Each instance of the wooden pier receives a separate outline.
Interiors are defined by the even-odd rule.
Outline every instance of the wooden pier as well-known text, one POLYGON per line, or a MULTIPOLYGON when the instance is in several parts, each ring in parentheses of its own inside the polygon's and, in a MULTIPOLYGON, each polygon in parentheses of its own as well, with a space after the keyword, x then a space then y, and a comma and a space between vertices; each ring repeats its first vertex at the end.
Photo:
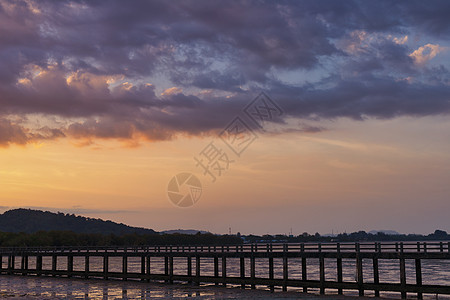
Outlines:
POLYGON ((244 288, 254 289, 258 286, 267 286, 273 291, 276 287, 286 291, 289 287, 301 288, 304 293, 311 288, 318 289, 322 295, 332 290, 340 295, 345 290, 357 290, 362 297, 369 290, 375 296, 379 296, 381 292, 398 292, 401 298, 406 298, 408 293, 422 300, 423 294, 450 294, 450 285, 437 285, 423 284, 423 260, 450 260, 450 242, 418 242, 416 243, 349 243, 251 244, 216 246, 150 246, 128 247, 52 247, 0 248, 0 274, 40 276, 55 276, 130 280, 176 282, 186 282, 194 284, 211 283, 218 285, 240 285, 244 288), (396 264, 399 270, 399 283, 386 282, 380 281, 380 260, 387 260, 396 264), (344 281, 343 260, 353 260, 356 266, 356 281, 344 281), (308 259, 318 259, 319 280, 308 280, 308 259), (228 276, 227 271, 227 264, 231 259, 239 260, 239 276, 228 276), (301 262, 301 278, 289 278, 289 271, 294 259, 301 262), (326 279, 325 260, 332 261, 336 269, 336 280, 326 279), (185 274, 174 274, 174 259, 181 259, 186 263, 185 274), (282 262, 282 278, 274 278, 274 259, 282 262), (120 259, 122 270, 113 272, 109 268, 111 259, 120 259), (155 258, 164 259, 164 272, 158 273, 153 265, 155 258), (131 259, 139 262, 141 272, 129 272, 128 264, 131 259), (256 262, 267 264, 268 274, 256 274, 256 262), (371 281, 364 277, 364 262, 371 261, 371 281), (91 269, 93 259, 101 260, 102 270, 91 269), (205 264, 213 270, 213 275, 200 274, 205 264), (406 262, 414 264, 414 274, 407 274, 406 262), (43 259, 51 260, 51 268, 43 268, 43 259), (407 283, 407 275, 416 277, 414 283, 407 283), (57 265, 60 258, 67 263, 63 266, 57 265), (74 257, 78 261, 77 270, 74 270, 74 257), (193 273, 193 261, 195 265, 195 273, 193 273), (78 265, 81 258, 82 266, 78 265))

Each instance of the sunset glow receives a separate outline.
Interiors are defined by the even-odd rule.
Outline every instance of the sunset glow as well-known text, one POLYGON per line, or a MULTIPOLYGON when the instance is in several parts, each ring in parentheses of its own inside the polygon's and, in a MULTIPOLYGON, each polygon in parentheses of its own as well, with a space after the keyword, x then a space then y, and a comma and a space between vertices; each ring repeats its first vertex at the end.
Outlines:
POLYGON ((216 2, 131 1, 127 6, 122 2, 0 0, 0 207, 2 211, 22 207, 79 214, 159 230, 190 228, 220 233, 235 232, 263 234, 268 233, 323 233, 389 229, 405 233, 429 233, 437 229, 450 230, 450 70, 450 5, 446 2, 428 6, 423 2, 359 2, 334 9, 335 2, 216 2), (180 208, 169 201, 166 188, 171 178, 182 171, 194 174, 202 181, 202 196, 192 207, 180 208), (232 161, 214 183, 193 159, 213 141, 232 161), (218 136, 236 117, 240 117, 255 135, 254 141, 237 156, 218 136), (283 110, 259 128, 243 109, 262 92, 283 110))

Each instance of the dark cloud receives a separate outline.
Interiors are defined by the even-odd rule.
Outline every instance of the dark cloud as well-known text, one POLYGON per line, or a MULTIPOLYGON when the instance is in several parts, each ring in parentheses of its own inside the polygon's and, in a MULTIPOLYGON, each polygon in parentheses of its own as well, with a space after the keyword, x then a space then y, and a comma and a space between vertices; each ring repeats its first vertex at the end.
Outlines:
MULTIPOLYGON (((348 117, 362 120, 366 117, 389 118, 404 115, 419 116, 449 113, 449 73, 446 65, 420 65, 411 54, 417 47, 400 40, 403 36, 427 37, 427 43, 437 45, 448 42, 450 35, 450 4, 446 1, 423 2, 419 1, 291 1, 185 1, 64 1, 0 0, 0 145, 22 144, 41 139, 54 139, 66 136, 89 139, 101 138, 132 139, 142 137, 152 140, 170 139, 179 134, 198 135, 217 132, 263 89, 284 108, 287 116, 297 118, 319 117, 324 118, 348 117), (67 120, 60 124, 34 128, 27 123, 14 121, 18 117, 24 117, 31 114, 48 118, 56 116, 67 120), (317 79, 303 78, 309 72, 321 74, 317 79), (178 87, 161 94, 161 85, 178 87)), ((315 132, 321 128, 304 129, 299 126, 298 131, 315 132)))
POLYGON ((52 140, 60 138, 65 136, 63 132, 60 129, 44 127, 33 130, 33 131, 27 128, 20 124, 15 123, 10 120, 0 118, 0 147, 6 147, 12 144, 25 145, 31 142, 35 142, 45 140, 52 140))

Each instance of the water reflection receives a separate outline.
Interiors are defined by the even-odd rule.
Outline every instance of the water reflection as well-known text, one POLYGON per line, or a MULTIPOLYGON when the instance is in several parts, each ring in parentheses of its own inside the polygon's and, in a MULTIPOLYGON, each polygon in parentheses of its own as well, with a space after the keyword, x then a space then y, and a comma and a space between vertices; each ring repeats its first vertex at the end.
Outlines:
MULTIPOLYGON (((216 287, 212 285, 193 286, 178 284, 173 285, 154 283, 146 283, 135 281, 113 281, 74 279, 70 278, 36 277, 28 277, 0 275, 0 298, 11 298, 19 297, 22 299, 140 299, 163 298, 178 298, 217 299, 241 298, 252 299, 313 299, 322 298, 317 295, 299 293, 299 289, 293 289, 289 292, 277 292, 274 294, 262 289, 266 287, 258 287, 258 290, 243 290, 236 288, 230 288, 216 287)), ((424 295, 426 299, 450 299, 450 297, 446 296, 424 295)), ((391 293, 382 293, 385 298, 399 298, 399 295, 391 293)), ((335 295, 325 297, 329 299, 348 299, 348 297, 335 295)), ((357 296, 357 292, 348 290, 347 295, 357 296)), ((368 291, 366 294, 373 297, 373 292, 368 291)))
MULTIPOLYGON (((252 298, 269 299, 273 298, 273 294, 266 291, 257 290, 259 291, 242 290, 231 288, 225 288, 210 286, 202 286, 198 287, 178 284, 171 285, 154 283, 147 283, 128 281, 127 282, 119 281, 90 280, 67 278, 37 277, 29 277, 0 275, 0 298, 19 297, 23 299, 140 299, 163 298, 183 298, 188 297, 201 299, 252 298)), ((276 298, 291 299, 297 299, 299 294, 287 293, 276 298)), ((308 295, 307 298, 311 298, 315 296, 308 295)))
MULTIPOLYGON (((0 276, 0 297, 10 293, 15 293, 16 287, 19 292, 15 294, 37 295, 46 298, 59 298, 64 297, 78 299, 87 297, 94 299, 126 299, 130 298, 145 299, 151 297, 216 297, 216 292, 210 292, 211 288, 198 290, 189 286, 183 286, 182 288, 166 285, 151 284, 135 286, 137 282, 103 282, 98 280, 86 281, 78 280, 23 277, 16 277, 0 276)), ((438 260, 422 259, 423 284, 450 285, 450 260, 438 260)), ((398 260, 379 259, 379 272, 380 282, 400 283, 400 268, 398 260)), ((354 259, 343 259, 343 281, 348 282, 356 282, 356 264, 354 259)), ((290 259, 288 269, 289 279, 302 279, 302 259, 290 259)), ((319 280, 319 259, 307 258, 307 271, 309 280, 319 280)), ((337 281, 337 268, 335 259, 325 259, 325 274, 326 280, 337 281)), ((257 258, 256 263, 256 276, 262 278, 268 278, 268 258, 257 258)), ((240 262, 238 258, 228 258, 227 263, 227 276, 240 276, 240 262)), ((174 275, 187 275, 187 258, 174 258, 174 275)), ((373 262, 369 259, 363 259, 364 282, 373 282, 373 262)), ((201 275, 214 275, 212 258, 201 258, 201 275)), ((151 273, 164 273, 164 258, 151 257, 151 273)), ((415 267, 414 260, 406 260, 407 283, 415 284, 415 267)), ((140 257, 130 257, 128 261, 128 272, 140 273, 141 263, 140 257)), ((122 272, 122 258, 112 256, 109 260, 109 270, 113 272, 122 272)), ((90 271, 103 271, 103 261, 101 257, 90 257, 89 267, 90 271)), ((283 274, 283 264, 282 259, 274 258, 274 277, 282 279, 283 274)), ((84 257, 74 257, 74 270, 83 271, 85 262, 84 257)), ((67 257, 58 257, 58 270, 67 270, 67 257)), ((51 270, 52 266, 51 257, 43 257, 43 270, 51 270)), ((250 275, 250 259, 245 259, 245 275, 250 275)), ((30 256, 29 267, 32 269, 36 267, 36 260, 30 256)), ((17 256, 15 262, 15 267, 20 268, 21 257, 17 256)), ((192 273, 195 274, 196 268, 195 260, 192 260, 192 273)), ((347 291, 348 295, 355 295, 358 291, 347 291)), ((391 297, 393 294, 381 293, 385 296, 391 297)), ((439 299, 449 299, 450 297, 440 296, 439 299)), ((311 292, 318 292, 318 289, 310 289, 311 292)), ((3 268, 7 267, 6 263, 3 259, 3 268)), ((264 285, 258 289, 268 289, 264 285)), ((217 293, 224 293, 222 288, 217 293)), ((219 276, 221 276, 221 271, 219 267, 219 276)), ((369 290, 368 295, 373 294, 369 290)), ((394 297, 399 298, 396 293, 394 297)), ((292 288, 291 290, 300 290, 292 288)))

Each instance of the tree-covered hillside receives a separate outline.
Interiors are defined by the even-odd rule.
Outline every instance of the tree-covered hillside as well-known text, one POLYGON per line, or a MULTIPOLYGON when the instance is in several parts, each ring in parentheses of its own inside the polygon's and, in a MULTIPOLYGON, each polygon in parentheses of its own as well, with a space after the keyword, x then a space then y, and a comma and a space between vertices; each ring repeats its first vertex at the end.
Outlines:
POLYGON ((17 233, 21 232, 28 233, 34 233, 40 231, 50 231, 54 230, 63 231, 71 231, 77 233, 87 233, 110 234, 122 235, 125 234, 158 234, 154 230, 129 226, 127 225, 99 219, 89 218, 72 214, 56 213, 45 211, 26 209, 14 209, 6 212, 0 215, 0 231, 17 233))

